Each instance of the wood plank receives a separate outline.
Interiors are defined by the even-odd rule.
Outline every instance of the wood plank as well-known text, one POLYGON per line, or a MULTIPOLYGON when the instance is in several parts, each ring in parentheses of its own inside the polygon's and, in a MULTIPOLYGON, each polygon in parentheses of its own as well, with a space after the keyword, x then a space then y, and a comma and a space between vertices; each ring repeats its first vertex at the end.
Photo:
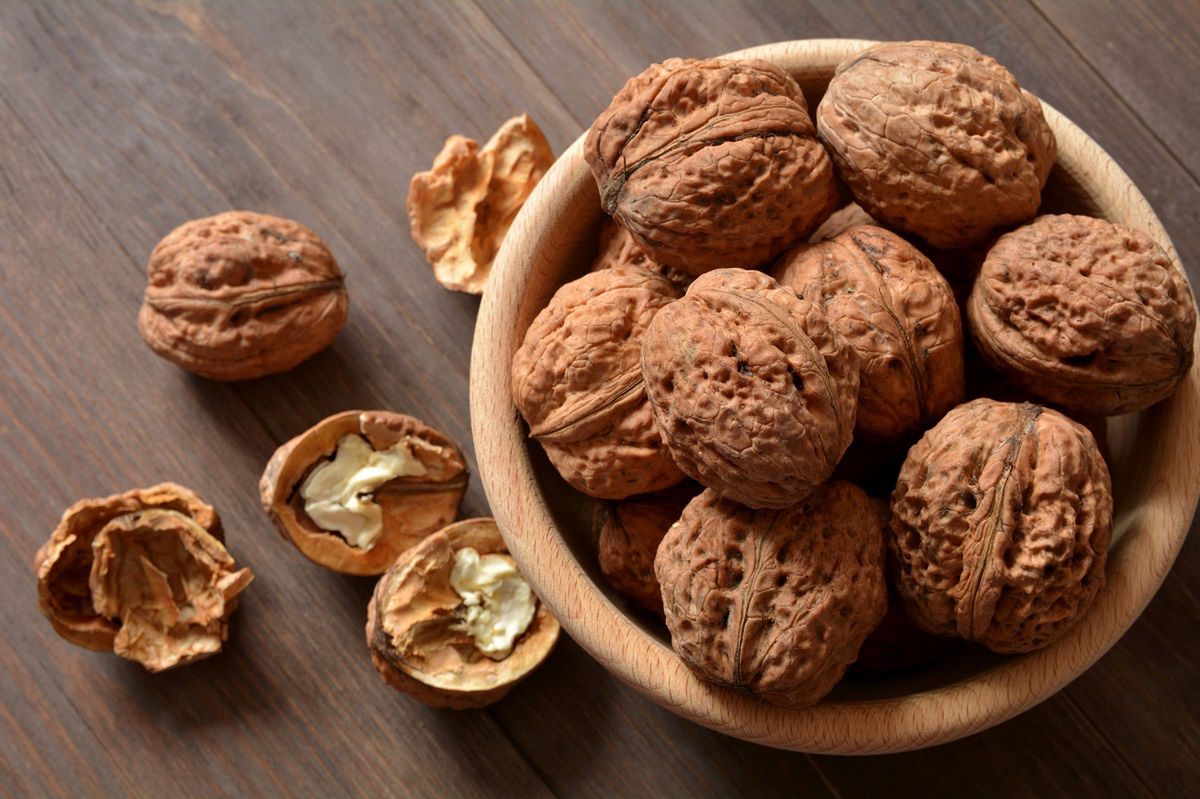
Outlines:
POLYGON ((1130 107, 1178 158, 1193 177, 1200 178, 1200 106, 1194 99, 1195 80, 1200 73, 1200 10, 1192 0, 1035 0, 1033 4, 1112 88, 1125 106, 1130 107))

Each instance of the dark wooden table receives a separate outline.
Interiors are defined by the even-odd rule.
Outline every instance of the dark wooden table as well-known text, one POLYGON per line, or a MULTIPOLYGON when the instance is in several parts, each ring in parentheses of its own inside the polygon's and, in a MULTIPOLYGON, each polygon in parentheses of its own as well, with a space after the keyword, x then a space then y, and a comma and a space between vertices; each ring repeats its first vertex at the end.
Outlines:
MULTIPOLYGON (((0 792, 9 795, 345 795, 479 796, 812 795, 1177 795, 1200 786, 1199 543, 1193 538, 1145 615, 1105 658, 1058 696, 1000 728, 931 751, 862 759, 785 754, 728 739, 675 718, 616 682, 569 640, 513 696, 483 712, 434 712, 384 687, 365 658, 361 627, 372 581, 326 573, 279 540, 257 506, 257 477, 276 445, 333 411, 380 406, 413 413, 443 429, 469 451, 468 362, 477 299, 441 290, 408 234, 404 205, 409 176, 427 165, 451 132, 486 138, 504 118, 528 110, 560 151, 584 128, 628 76, 666 55, 708 55, 769 41, 811 37, 930 38, 966 41, 993 55, 1096 138, 1147 194, 1200 286, 1200 10, 1193 2, 844 2, 499 3, 74 2, 8 1, 0 5, 0 425, 5 457, 0 492, 0 619, 0 792), (191 485, 220 508, 233 554, 258 574, 238 613, 225 654, 154 678, 130 663, 71 647, 56 636, 35 609, 32 555, 70 502, 168 479, 191 485), (230 208, 261 210, 301 219, 325 235, 348 275, 352 319, 332 348, 285 376, 232 385, 195 379, 149 353, 134 328, 147 254, 178 222, 230 208)), ((469 515, 488 513, 477 479, 462 508, 469 515)))

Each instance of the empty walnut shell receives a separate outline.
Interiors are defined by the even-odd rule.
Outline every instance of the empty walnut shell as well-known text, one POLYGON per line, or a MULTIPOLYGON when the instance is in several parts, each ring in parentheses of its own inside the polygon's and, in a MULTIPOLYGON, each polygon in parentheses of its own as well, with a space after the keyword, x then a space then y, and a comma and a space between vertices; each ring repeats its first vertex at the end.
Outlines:
POLYGON ((324 242, 311 230, 295 221, 244 211, 233 211, 184 223, 165 237, 149 257, 149 282, 138 319, 140 333, 155 352, 183 368, 203 376, 221 380, 241 380, 286 371, 328 346, 347 320, 348 300, 340 269, 324 242))
POLYGON ((480 518, 461 521, 444 528, 402 554, 379 580, 367 610, 366 638, 372 662, 387 684, 431 706, 458 709, 480 708, 499 700, 548 656, 558 638, 559 625, 539 600, 532 621, 507 657, 497 661, 481 654, 468 634, 455 629, 455 611, 464 603, 449 582, 457 550, 470 546, 482 555, 508 553, 493 519, 480 518))
POLYGON ((761 272, 725 268, 703 275, 692 283, 684 297, 661 310, 651 322, 642 341, 642 366, 647 392, 665 442, 681 471, 726 498, 757 508, 783 508, 800 500, 828 478, 853 437, 860 362, 854 348, 833 329, 818 303, 808 301, 761 272))
POLYGON ((824 242, 799 246, 785 255, 775 273, 781 284, 790 286, 808 300, 820 301, 834 329, 855 347, 860 359, 860 385, 855 434, 876 442, 898 442, 922 431, 963 400, 963 336, 958 307, 949 285, 932 263, 910 244, 889 231, 873 226, 856 226, 824 242))
POLYGON ((1122 414, 1151 406, 1173 393, 1192 365, 1196 317, 1195 302, 1187 281, 1165 252, 1148 234, 1123 226, 1084 216, 1050 215, 1002 236, 988 253, 967 305, 970 326, 978 350, 1000 374, 1024 391, 1073 411, 1107 415, 1122 414))
POLYGON ((896 566, 896 586, 913 621, 928 632, 976 641, 999 653, 1027 652, 1044 646, 1064 634, 1087 609, 1102 585, 1112 523, 1112 492, 1107 468, 1088 429, 1054 411, 1027 403, 1015 404, 980 398, 952 410, 911 449, 893 494, 889 542, 896 566))
POLYGON ((753 510, 720 498, 707 490, 687 506, 680 521, 669 530, 659 549, 654 568, 661 585, 666 618, 674 649, 697 674, 706 680, 746 689, 775 704, 797 708, 814 703, 830 691, 856 657, 859 647, 885 614, 884 531, 885 517, 863 492, 852 484, 833 480, 799 504, 783 510, 753 510))
POLYGON ((617 499, 664 488, 684 479, 661 440, 645 393, 639 361, 642 335, 656 312, 679 297, 679 288, 662 276, 633 266, 619 266, 588 274, 563 286, 532 322, 512 362, 512 390, 516 406, 529 425, 531 437, 539 441, 563 478, 579 491, 594 497, 617 499))
POLYGON ((966 45, 929 41, 880 43, 839 65, 816 112, 816 125, 840 175, 864 210, 890 228, 918 235, 936 247, 959 247, 980 241, 993 230, 1033 218, 1041 201, 1041 192, 1057 155, 1055 139, 1037 99, 1021 89, 1012 74, 993 59, 966 45))
POLYGON ((604 209, 620 222, 654 261, 696 275, 721 267, 751 267, 763 263, 812 231, 836 207, 837 189, 830 161, 816 135, 802 92, 794 80, 778 67, 762 61, 698 60, 669 59, 630 79, 592 126, 584 144, 584 154, 597 183, 604 209))
POLYGON ((217 652, 226 638, 228 617, 237 606, 236 596, 253 579, 249 569, 234 570, 234 562, 224 547, 220 520, 216 511, 188 489, 169 483, 76 503, 64 512, 61 522, 35 556, 39 608, 60 636, 74 644, 98 651, 114 651, 156 672, 217 652))
POLYGON ((313 562, 344 574, 375 575, 383 573, 399 555, 454 519, 468 486, 469 472, 461 452, 445 435, 412 416, 386 411, 348 411, 330 416, 279 447, 269 462, 260 481, 261 503, 279 533, 313 562), (368 548, 353 547, 341 534, 321 528, 307 513, 301 487, 313 469, 333 458, 344 435, 361 435, 375 452, 405 444, 424 468, 425 474, 394 477, 374 491, 371 498, 382 510, 382 531, 368 548))
POLYGON ((600 516, 600 529, 598 539, 598 558, 601 572, 612 587, 654 615, 663 614, 661 589, 654 573, 654 561, 659 544, 669 528, 678 521, 685 506, 700 490, 696 483, 686 482, 658 492, 635 496, 619 501, 607 503, 600 516))

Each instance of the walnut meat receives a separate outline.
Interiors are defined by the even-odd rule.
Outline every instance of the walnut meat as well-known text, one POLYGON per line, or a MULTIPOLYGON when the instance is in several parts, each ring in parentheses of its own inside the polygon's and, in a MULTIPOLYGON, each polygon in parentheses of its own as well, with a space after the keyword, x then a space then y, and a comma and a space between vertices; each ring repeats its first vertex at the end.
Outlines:
POLYGON ((602 574, 613 588, 650 612, 661 616, 663 611, 661 590, 654 573, 654 561, 657 550, 668 529, 679 519, 685 506, 698 493, 699 487, 689 481, 658 492, 631 497, 624 500, 608 503, 601 513, 598 540, 598 558, 602 574))
POLYGON ((454 519, 467 488, 469 473, 461 451, 443 434, 412 416, 386 411, 347 411, 329 417, 282 445, 271 458, 260 480, 261 503, 279 533, 315 563, 346 574, 377 575, 385 571, 399 555, 454 519))
POLYGON ((218 652, 226 638, 229 616, 237 606, 237 596, 253 580, 249 568, 238 569, 225 547, 218 513, 189 490, 171 482, 98 499, 82 500, 69 508, 36 559, 39 608, 63 639, 97 651, 112 651, 156 673, 218 652))
POLYGON ((1112 524, 1112 495, 1108 470, 1089 431, 1057 412, 1034 405, 979 399, 953 409, 911 449, 893 494, 889 543, 896 565, 896 586, 912 619, 925 631, 977 641, 1000 654, 1026 652, 1045 646, 1064 634, 1085 612, 1104 581, 1104 568, 1112 524))
POLYGON ((446 288, 477 295, 482 293, 501 244, 517 213, 555 159, 543 134, 527 114, 509 119, 481 149, 474 140, 456 135, 446 141, 431 170, 414 174, 406 203, 413 239, 425 252, 438 282, 446 288))
POLYGON ((834 331, 819 304, 803 299, 762 272, 724 268, 696 278, 684 297, 657 313, 643 337, 642 366, 647 392, 664 439, 680 470, 726 498, 757 508, 783 508, 800 500, 828 478, 852 439, 859 386, 859 359, 853 347, 834 331))
POLYGON ((656 313, 680 295, 675 285, 661 276, 632 266, 619 266, 588 274, 562 287, 531 324, 512 362, 512 390, 516 406, 529 425, 531 437, 539 441, 563 478, 579 491, 594 497, 616 499, 664 488, 684 479, 661 440, 645 392, 639 361, 642 335, 656 313))
POLYGON ((1041 192, 1057 155, 1055 138, 1035 97, 1021 90, 1015 78, 1001 64, 966 45, 926 41, 882 43, 869 48, 839 66, 817 110, 817 128, 842 179, 865 211, 888 227, 920 236, 936 247, 958 247, 978 242, 993 230, 1032 218, 1041 202, 1041 192))
POLYGON ((909 243, 881 227, 855 226, 827 241, 793 248, 782 260, 775 274, 781 284, 793 287, 802 297, 821 303, 834 329, 855 347, 860 359, 860 385, 855 434, 874 442, 900 442, 922 431, 963 400, 963 337, 959 311, 950 287, 932 263, 909 243))
POLYGON ((149 258, 149 281, 138 319, 140 334, 157 354, 194 373, 218 380, 241 380, 287 371, 329 345, 347 320, 348 299, 340 269, 326 245, 313 231, 295 221, 250 212, 232 211, 185 223, 170 233, 156 247, 149 258))
POLYGON ((1112 415, 1143 409, 1171 395, 1192 365, 1197 308, 1187 282, 1165 252, 1149 235, 1131 228, 1084 216, 1050 215, 1002 236, 988 253, 968 301, 968 317, 975 344, 986 360, 1004 377, 1027 393, 1078 412, 1112 415))
POLYGON ((831 164, 818 140, 800 87, 782 69, 763 61, 697 60, 669 59, 630 79, 592 126, 584 143, 584 154, 596 180, 604 209, 620 222, 654 261, 696 275, 721 267, 751 267, 761 264, 810 233, 836 207, 837 189, 831 164))
POLYGON ((673 648, 694 671, 706 680, 746 689, 774 703, 794 708, 815 703, 830 691, 856 657, 859 647, 884 616, 886 603, 884 572, 884 516, 861 490, 849 483, 833 480, 799 504, 783 510, 751 510, 706 491, 688 505, 679 523, 670 529, 659 549, 655 563, 673 648))
POLYGON ((387 684, 431 706, 459 709, 479 708, 499 700, 546 658, 558 638, 559 625, 516 573, 493 519, 468 519, 446 527, 400 555, 376 586, 367 612, 366 639, 373 664, 387 684), (464 564, 488 559, 492 573, 507 572, 500 599, 504 607, 492 608, 474 592, 460 593, 461 582, 455 579, 464 564), (506 628, 512 607, 525 611, 523 630, 506 629, 514 637, 507 654, 482 652, 479 639, 473 632, 472 619, 487 613, 488 629, 506 628))

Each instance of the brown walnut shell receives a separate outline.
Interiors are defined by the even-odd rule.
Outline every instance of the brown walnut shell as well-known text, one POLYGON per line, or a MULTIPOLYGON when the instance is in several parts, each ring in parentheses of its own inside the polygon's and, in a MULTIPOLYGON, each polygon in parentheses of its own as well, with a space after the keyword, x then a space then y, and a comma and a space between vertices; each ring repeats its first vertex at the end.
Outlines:
POLYGON ((386 411, 347 411, 328 417, 281 446, 271 458, 260 480, 261 504, 279 533, 315 563, 345 574, 376 575, 383 573, 400 554, 453 520, 468 486, 469 472, 462 453, 444 434, 412 416, 386 411), (367 549, 350 545, 339 533, 322 529, 307 513, 300 488, 313 469, 334 456, 340 439, 347 435, 362 435, 375 451, 385 450, 405 441, 426 470, 426 475, 398 476, 379 487, 372 496, 382 510, 383 530, 367 549))
POLYGON ((155 672, 214 652, 224 640, 228 616, 237 606, 236 596, 252 579, 249 568, 233 572, 234 564, 223 546, 223 533, 218 513, 191 490, 170 482, 103 498, 80 500, 65 511, 59 524, 35 557, 39 609, 61 637, 76 645, 99 651, 115 651, 155 672), (192 607, 192 617, 182 625, 156 623, 137 594, 166 588, 177 591, 157 591, 158 603, 168 609, 167 620, 182 604, 192 607), (146 556, 150 538, 163 539, 168 550, 181 547, 197 550, 198 558, 146 556), (194 648, 200 633, 188 625, 204 626, 207 639, 203 652, 194 648), (131 626, 140 630, 139 636, 124 629, 128 612, 136 615, 131 626), (146 584, 157 575, 165 575, 168 585, 159 580, 146 584), (219 586, 216 595, 204 590, 219 586))
POLYGON ((966 45, 929 41, 883 43, 871 47, 839 66, 816 112, 816 125, 840 175, 864 210, 889 228, 914 234, 937 247, 957 247, 975 243, 996 229, 1033 218, 1041 201, 1041 193, 1057 155, 1055 139, 1036 97, 1022 90, 1010 72, 993 59, 966 45))
POLYGON ((1085 216, 1048 215, 1001 237, 988 253, 968 302, 968 317, 975 344, 982 355, 1001 375, 1027 393, 1077 412, 1114 415, 1147 408, 1173 393, 1192 365, 1196 317, 1195 301, 1186 279, 1152 237, 1134 229, 1085 216))
POLYGON ((481 554, 509 554, 493 519, 477 518, 451 524, 400 555, 378 582, 368 608, 366 639, 373 665, 388 684, 432 707, 459 709, 480 708, 498 701, 547 657, 558 638, 559 624, 539 600, 531 623, 507 657, 497 661, 480 653, 469 635, 451 628, 456 620, 454 613, 464 602, 449 583, 455 552, 469 546, 481 554))
POLYGON ((592 126, 584 143, 584 154, 598 186, 603 207, 621 223, 654 261, 696 275, 721 267, 754 267, 806 236, 835 209, 838 191, 830 160, 818 141, 800 86, 781 69, 763 61, 669 59, 630 79, 592 126))
POLYGON ((856 657, 859 647, 884 616, 886 605, 884 570, 884 516, 861 490, 849 483, 833 480, 796 506, 780 510, 753 510, 723 499, 708 490, 692 501, 661 543, 655 565, 674 649, 694 672, 706 680, 746 689, 775 704, 797 708, 817 702, 833 688, 856 657))
POLYGON ((138 318, 139 331, 155 353, 196 374, 219 380, 241 380, 287 371, 329 345, 347 320, 348 300, 341 271, 326 245, 314 232, 296 221, 244 211, 232 211, 184 223, 165 237, 153 250, 148 264, 149 282, 138 318))
POLYGON ((598 556, 601 572, 612 587, 651 613, 661 616, 663 612, 661 589, 654 573, 654 563, 657 550, 668 529, 679 519, 685 506, 699 493, 700 487, 689 481, 665 490, 607 503, 601 514, 598 541, 598 556))
POLYGON ((812 234, 807 241, 814 243, 827 241, 855 227, 862 225, 879 225, 876 221, 856 203, 850 203, 831 214, 812 234))
POLYGON ((889 543, 896 567, 896 587, 913 621, 928 632, 976 641, 999 653, 1018 653, 1039 649, 1061 636, 1084 614, 1104 581, 1104 568, 1112 526, 1112 497, 1109 473, 1089 430, 1059 413, 1039 406, 978 399, 953 409, 911 449, 893 494, 889 543))
POLYGON ((638 246, 631 233, 606 216, 601 225, 599 241, 599 251, 589 271, 598 271, 619 266, 631 266, 655 273, 667 279, 677 286, 680 292, 684 291, 692 279, 691 275, 655 262, 638 246))
POLYGON ((963 335, 958 306, 948 283, 929 260, 901 237, 876 226, 856 226, 825 242, 798 246, 784 256, 774 275, 809 300, 820 301, 834 329, 855 347, 860 359, 860 386, 855 435, 875 442, 899 442, 923 431, 963 399, 963 335))
POLYGON ((684 297, 661 310, 647 328, 642 344, 642 368, 647 392, 666 444, 682 472, 727 498, 755 508, 782 508, 798 502, 829 477, 853 437, 860 362, 854 348, 833 329, 818 303, 808 301, 762 272, 723 268, 695 279, 684 297))
POLYGON ((665 488, 684 479, 661 440, 646 396, 639 361, 642 336, 654 315, 678 297, 680 289, 662 276, 633 266, 619 266, 587 274, 563 286, 533 321, 512 361, 512 390, 516 406, 529 425, 531 437, 538 440, 563 478, 579 491, 594 497, 616 499, 665 488))

